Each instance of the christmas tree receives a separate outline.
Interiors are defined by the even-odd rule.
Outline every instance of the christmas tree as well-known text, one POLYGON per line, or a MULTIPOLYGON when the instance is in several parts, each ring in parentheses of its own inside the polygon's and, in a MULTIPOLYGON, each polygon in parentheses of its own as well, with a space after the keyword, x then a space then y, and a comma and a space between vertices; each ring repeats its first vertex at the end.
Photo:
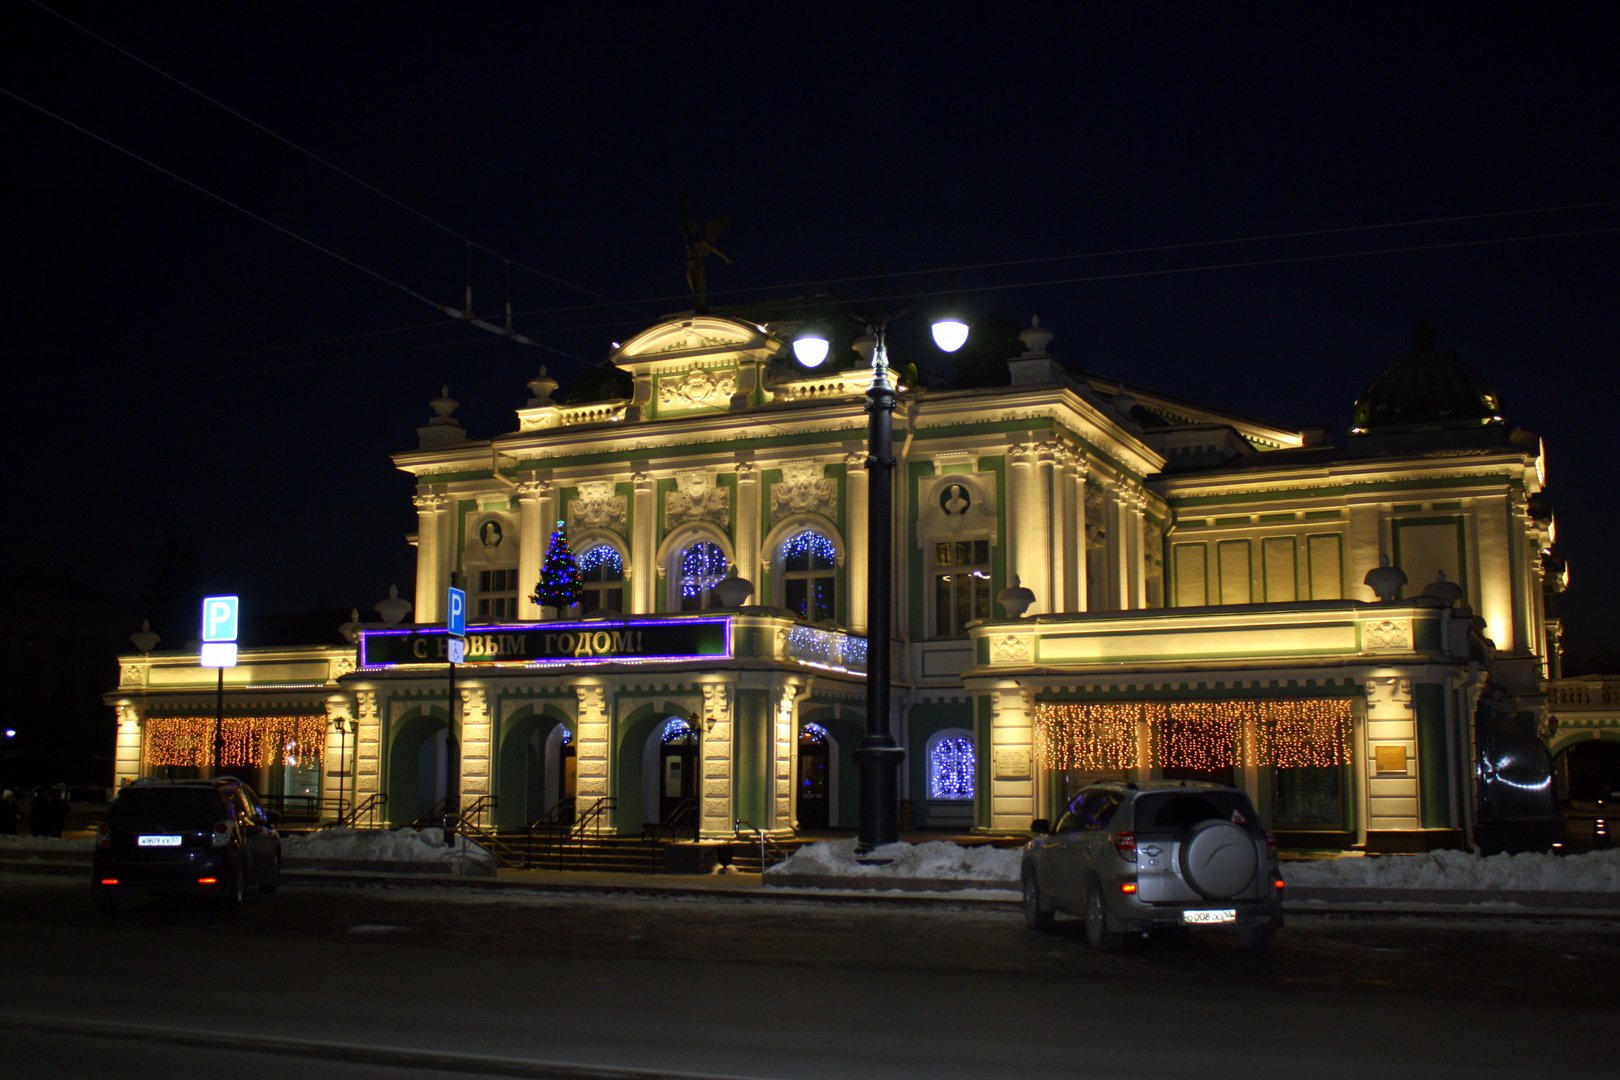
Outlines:
POLYGON ((539 581, 530 599, 536 604, 555 608, 559 612, 578 603, 583 595, 582 577, 566 537, 564 521, 558 521, 550 539, 539 581))

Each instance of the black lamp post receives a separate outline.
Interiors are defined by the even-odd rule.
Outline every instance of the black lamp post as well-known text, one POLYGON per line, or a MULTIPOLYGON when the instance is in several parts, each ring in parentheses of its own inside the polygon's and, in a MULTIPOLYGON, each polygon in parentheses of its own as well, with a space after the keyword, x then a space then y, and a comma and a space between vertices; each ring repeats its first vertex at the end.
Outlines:
MULTIPOLYGON (((893 486, 892 415, 897 403, 897 390, 887 360, 885 336, 890 316, 885 315, 868 324, 874 341, 871 359, 872 381, 865 395, 869 423, 868 472, 868 641, 866 695, 867 732, 852 756, 858 767, 860 782, 857 854, 898 840, 899 768, 905 752, 893 736, 890 712, 891 682, 890 668, 893 621, 893 486)), ((827 357, 827 341, 812 331, 802 333, 794 342, 795 354, 805 366, 815 368, 827 357)), ((933 324, 934 339, 943 351, 954 352, 966 341, 967 326, 954 318, 942 318, 933 324)))

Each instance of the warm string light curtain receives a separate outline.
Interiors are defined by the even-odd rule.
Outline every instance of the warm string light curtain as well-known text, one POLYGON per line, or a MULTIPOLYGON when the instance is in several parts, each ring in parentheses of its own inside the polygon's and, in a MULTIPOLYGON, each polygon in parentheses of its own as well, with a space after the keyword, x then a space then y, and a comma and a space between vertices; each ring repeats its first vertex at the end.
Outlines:
POLYGON ((1349 697, 1288 700, 1232 700, 1226 701, 1041 703, 1035 707, 1035 752, 1041 767, 1059 770, 1108 771, 1153 767, 1213 770, 1249 764, 1287 768, 1343 766, 1351 762, 1352 711, 1349 697), (1145 724, 1147 739, 1138 738, 1145 724))
MULTIPOLYGON (((221 726, 222 754, 221 767, 257 767, 278 762, 293 767, 303 764, 319 765, 324 757, 326 726, 324 715, 291 715, 283 716, 225 717, 221 726)), ((213 716, 150 717, 145 723, 145 765, 149 767, 171 766, 203 768, 212 766, 215 720, 213 716)))

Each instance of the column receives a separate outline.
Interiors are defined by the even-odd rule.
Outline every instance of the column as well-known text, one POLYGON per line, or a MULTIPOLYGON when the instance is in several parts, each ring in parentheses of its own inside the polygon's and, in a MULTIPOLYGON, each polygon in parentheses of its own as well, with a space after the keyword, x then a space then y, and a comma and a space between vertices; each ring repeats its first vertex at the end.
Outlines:
POLYGON ((643 468, 633 472, 633 520, 630 541, 629 564, 626 569, 631 614, 651 614, 655 609, 655 591, 659 575, 655 566, 656 552, 655 485, 652 475, 643 468))
POLYGON ((1364 780, 1367 841, 1371 845, 1374 833, 1391 830, 1412 830, 1420 827, 1416 721, 1411 679, 1390 676, 1366 680, 1366 721, 1358 768, 1364 780))
MULTIPOLYGON (((604 687, 596 684, 576 684, 576 796, 578 813, 583 813, 599 800, 611 794, 611 728, 604 687)), ((613 811, 604 811, 603 826, 611 830, 614 825, 613 811)))
POLYGON ((990 764, 990 831, 995 832, 1024 832, 1036 814, 1035 765, 1033 751, 1033 731, 1029 695, 1017 684, 1007 683, 991 692, 991 720, 989 746, 990 764))
POLYGON ((706 729, 701 736, 699 815, 699 839, 726 839, 735 836, 735 793, 733 756, 734 734, 734 687, 719 683, 702 684, 704 701, 699 720, 706 729))
POLYGON ((132 701, 115 703, 116 731, 114 753, 114 790, 119 790, 140 777, 142 769, 144 728, 144 708, 132 701))
POLYGON ((1032 444, 1017 444, 1009 449, 1008 489, 1006 521, 1007 525, 1008 575, 1007 586, 1011 585, 1013 576, 1017 576, 1023 585, 1035 592, 1035 600, 1027 614, 1033 615, 1050 609, 1051 596, 1036 584, 1040 565, 1045 561, 1041 549, 1042 539, 1038 534, 1035 522, 1026 512, 1034 504, 1033 475, 1036 454, 1032 444))
POLYGON ((1144 541, 1146 496, 1141 489, 1133 486, 1127 494, 1125 503, 1127 542, 1129 608, 1139 610, 1147 607, 1146 586, 1146 555, 1144 541))
POLYGON ((766 819, 759 826, 773 835, 791 835, 795 813, 795 783, 797 756, 798 702, 809 693, 809 683, 791 677, 775 681, 771 692, 773 707, 769 798, 766 819))
POLYGON ((751 461, 740 460, 734 465, 737 479, 736 536, 736 549, 737 567, 740 576, 754 583, 756 588, 752 602, 759 605, 766 602, 759 591, 764 580, 762 566, 764 559, 760 551, 762 519, 762 511, 757 469, 751 461))
POLYGON ((1092 524, 1087 517, 1087 481, 1089 470, 1088 463, 1077 454, 1074 459, 1070 475, 1072 494, 1073 548, 1075 563, 1075 578, 1072 596, 1072 611, 1085 613, 1089 608, 1088 583, 1092 524))
MULTIPOLYGON (((457 688, 460 698, 460 797, 463 808, 493 792, 492 755, 493 736, 489 695, 484 687, 462 683, 457 688)), ((490 811, 486 808, 471 823, 481 827, 488 827, 492 824, 490 811)))
POLYGON ((869 509, 868 502, 869 476, 865 466, 866 454, 862 451, 850 451, 844 455, 845 473, 844 503, 846 519, 845 541, 849 551, 846 561, 849 616, 845 623, 854 633, 865 634, 869 626, 868 609, 869 554, 868 549, 869 509))
MULTIPOLYGON (((1514 521, 1519 515, 1510 496, 1481 497, 1475 504, 1477 573, 1473 576, 1479 595, 1476 613, 1486 620, 1485 635, 1491 638, 1501 653, 1510 654, 1518 648, 1515 617, 1519 588, 1515 575, 1519 570, 1518 546, 1514 536, 1514 521)), ((1425 582, 1413 582, 1409 592, 1419 591, 1425 582)))
MULTIPOLYGON (((1053 440, 1042 445, 1039 455, 1038 476, 1040 514, 1044 514, 1046 541, 1042 548, 1046 556, 1043 561, 1046 583, 1044 595, 1046 612, 1052 613, 1068 611, 1066 590, 1068 558, 1063 504, 1064 500, 1063 459, 1067 450, 1053 440)), ((1042 596, 1041 590, 1036 588, 1037 598, 1042 596)))
MULTIPOLYGON (((356 774, 353 784, 357 808, 382 791, 382 738, 379 697, 375 691, 363 690, 355 693, 356 718, 360 725, 353 738, 356 745, 353 768, 356 774)), ((388 810, 384 806, 382 813, 385 818, 388 810)))
POLYGON ((518 616, 520 620, 533 621, 541 619, 541 607, 530 599, 540 578, 544 550, 549 538, 549 525, 542 513, 542 497, 553 488, 549 480, 529 480, 518 484, 519 513, 518 616))
POLYGON ((445 520, 448 516, 449 499, 443 495, 427 493, 416 495, 412 501, 418 512, 416 582, 414 604, 415 622, 430 623, 441 621, 443 605, 448 583, 444 548, 447 540, 445 520))
MULTIPOLYGON (((349 775, 353 773, 353 763, 357 757, 358 745, 355 715, 355 700, 352 694, 339 692, 328 695, 323 703, 327 733, 320 792, 323 803, 342 808, 351 795, 349 775)), ((341 809, 333 818, 341 816, 341 809)))

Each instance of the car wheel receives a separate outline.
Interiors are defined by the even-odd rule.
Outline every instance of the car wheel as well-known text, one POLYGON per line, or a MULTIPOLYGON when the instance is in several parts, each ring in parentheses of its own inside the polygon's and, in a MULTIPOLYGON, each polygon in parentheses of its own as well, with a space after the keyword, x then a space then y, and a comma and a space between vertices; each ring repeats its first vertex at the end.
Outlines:
POLYGON ((1088 943, 1095 951, 1106 953, 1117 952, 1124 944, 1124 934, 1116 931, 1108 931, 1106 923, 1106 916, 1100 887, 1094 884, 1088 890, 1086 898, 1085 913, 1086 935, 1088 943))
POLYGON ((279 880, 281 869, 281 861, 278 854, 273 861, 268 877, 259 886, 259 893, 264 894, 270 894, 276 892, 279 887, 279 880))
POLYGON ((1022 904, 1025 921, 1028 928, 1039 931, 1048 931, 1054 926, 1055 912, 1050 908, 1043 906, 1035 873, 1029 869, 1022 877, 1023 900, 1022 904))
POLYGON ((1247 951, 1263 951, 1269 948, 1274 938, 1275 928, 1268 924, 1257 924, 1238 927, 1237 934, 1239 947, 1247 951))
POLYGON ((98 910, 108 916, 116 916, 119 909, 119 897, 117 891, 112 887, 98 886, 92 890, 93 901, 98 910))
POLYGON ((219 898, 220 906, 226 910, 235 910, 242 907, 245 897, 245 877, 243 868, 238 863, 228 871, 219 898))

